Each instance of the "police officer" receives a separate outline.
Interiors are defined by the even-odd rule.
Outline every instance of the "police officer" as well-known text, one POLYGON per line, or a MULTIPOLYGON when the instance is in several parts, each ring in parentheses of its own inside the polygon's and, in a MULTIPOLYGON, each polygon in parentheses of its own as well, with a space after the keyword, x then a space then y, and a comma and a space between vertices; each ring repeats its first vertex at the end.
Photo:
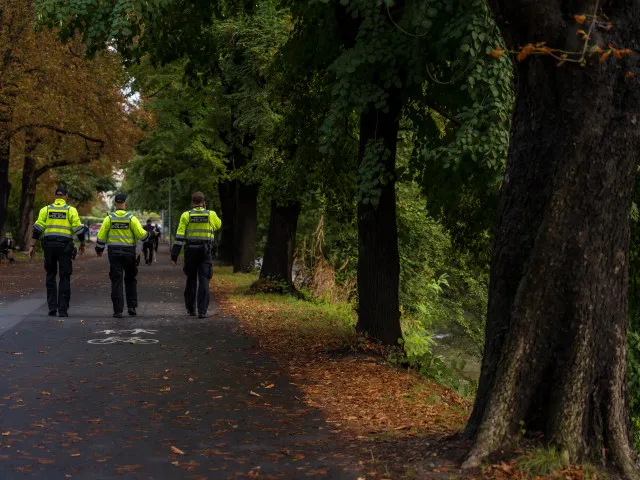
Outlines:
POLYGON ((35 253, 35 246, 38 240, 42 236, 42 245, 44 253, 44 263, 46 274, 47 299, 50 316, 55 316, 57 312, 60 317, 67 317, 70 298, 70 279, 72 272, 72 257, 74 249, 73 236, 77 236, 80 242, 79 253, 84 254, 86 227, 81 222, 77 210, 66 203, 68 198, 67 191, 65 187, 58 187, 55 192, 55 199, 53 203, 42 208, 33 227, 32 238, 28 254, 31 259, 35 253), (56 285, 56 277, 59 272, 59 285, 56 285))
POLYGON ((98 256, 102 256, 106 245, 108 248, 108 256, 110 265, 111 295, 114 313, 113 318, 121 318, 124 307, 123 290, 123 272, 127 306, 129 315, 136 315, 137 301, 137 283, 136 276, 138 271, 136 261, 136 244, 138 240, 147 241, 153 234, 144 230, 139 221, 133 214, 126 211, 126 196, 120 193, 115 196, 116 211, 105 217, 97 237, 97 243, 95 249, 98 256))
POLYGON ((175 267, 183 243, 185 257, 183 270, 187 277, 184 295, 186 308, 189 315, 194 316, 197 302, 198 318, 206 317, 210 298, 209 283, 213 273, 212 262, 212 244, 215 230, 220 229, 222 222, 213 210, 207 210, 203 193, 196 192, 192 194, 192 210, 182 213, 171 253, 171 261, 175 267))

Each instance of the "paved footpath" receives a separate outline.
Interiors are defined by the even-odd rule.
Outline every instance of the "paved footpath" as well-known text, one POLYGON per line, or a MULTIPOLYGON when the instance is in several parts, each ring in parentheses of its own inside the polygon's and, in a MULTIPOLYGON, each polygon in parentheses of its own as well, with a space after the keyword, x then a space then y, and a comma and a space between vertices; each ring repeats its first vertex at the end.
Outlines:
POLYGON ((69 318, 48 317, 44 291, 38 286, 36 292, 23 298, 5 298, 0 309, 0 480, 31 478, 46 479, 154 479, 305 478, 356 479, 360 474, 357 461, 348 454, 318 412, 302 403, 297 389, 279 369, 278 364, 257 350, 232 318, 216 314, 216 304, 211 305, 212 318, 201 320, 185 315, 182 293, 184 279, 181 268, 170 267, 166 249, 152 266, 141 265, 138 280, 139 303, 138 316, 113 320, 106 258, 85 259, 75 263, 69 318))

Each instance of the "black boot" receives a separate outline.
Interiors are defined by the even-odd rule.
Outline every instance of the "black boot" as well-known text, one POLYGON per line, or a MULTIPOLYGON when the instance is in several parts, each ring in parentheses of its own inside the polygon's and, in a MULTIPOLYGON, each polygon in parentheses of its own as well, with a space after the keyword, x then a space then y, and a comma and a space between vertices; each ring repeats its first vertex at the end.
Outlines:
POLYGON ((128 314, 131 316, 135 316, 137 315, 136 310, 135 308, 128 308, 128 314))

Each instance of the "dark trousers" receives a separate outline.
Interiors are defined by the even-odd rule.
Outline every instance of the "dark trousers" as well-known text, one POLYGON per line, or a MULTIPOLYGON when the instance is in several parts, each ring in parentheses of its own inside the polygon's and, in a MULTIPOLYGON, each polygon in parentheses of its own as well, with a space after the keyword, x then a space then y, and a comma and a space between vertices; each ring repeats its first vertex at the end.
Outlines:
POLYGON ((196 247, 187 245, 185 248, 185 260, 183 270, 187 277, 184 295, 186 308, 190 311, 195 311, 197 300, 197 309, 199 313, 207 313, 210 297, 209 282, 212 277, 213 271, 211 253, 208 246, 198 246, 196 247))
POLYGON ((108 255, 110 266, 109 276, 111 281, 111 296, 114 313, 122 313, 124 308, 123 287, 123 273, 124 275, 124 289, 126 293, 126 302, 128 308, 137 308, 137 283, 136 276, 138 272, 136 260, 135 250, 127 251, 119 251, 110 249, 108 255))
POLYGON ((66 313, 68 309, 70 300, 70 282, 72 271, 72 257, 74 245, 72 239, 60 241, 43 240, 44 260, 46 275, 47 303, 50 311, 57 310, 62 313, 66 313), (59 275, 59 284, 55 281, 59 275))
POLYGON ((154 250, 154 243, 152 242, 144 242, 143 245, 143 252, 145 260, 145 263, 149 264, 153 262, 154 250))

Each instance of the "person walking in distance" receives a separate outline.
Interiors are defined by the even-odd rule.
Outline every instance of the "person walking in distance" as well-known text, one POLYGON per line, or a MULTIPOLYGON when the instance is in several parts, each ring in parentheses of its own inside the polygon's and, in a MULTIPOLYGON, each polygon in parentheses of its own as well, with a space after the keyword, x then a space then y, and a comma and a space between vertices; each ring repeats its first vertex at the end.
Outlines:
POLYGON ((73 207, 67 204, 68 197, 66 187, 58 187, 55 192, 55 198, 53 203, 42 208, 34 225, 28 254, 30 259, 34 256, 36 243, 42 236, 42 246, 44 253, 44 263, 46 274, 47 301, 50 316, 67 317, 70 300, 70 296, 72 268, 72 258, 74 250, 73 236, 77 236, 80 242, 79 253, 83 255, 85 248, 85 239, 86 227, 81 222, 77 210, 73 207), (56 276, 59 276, 59 283, 56 285, 56 276))
POLYGON ((206 317, 210 298, 209 283, 213 273, 212 260, 212 244, 215 231, 220 229, 222 223, 215 211, 206 209, 204 193, 196 192, 192 194, 192 209, 182 214, 171 253, 171 261, 175 267, 181 249, 184 245, 184 266, 183 270, 187 278, 184 294, 185 304, 188 314, 194 316, 197 306, 198 318, 206 317))
POLYGON ((126 211, 126 196, 120 193, 115 196, 116 211, 106 216, 98 233, 97 242, 95 249, 98 256, 102 256, 104 249, 108 246, 108 256, 110 267, 109 275, 111 282, 111 295, 114 313, 113 318, 121 318, 124 307, 123 288, 123 273, 127 307, 129 315, 136 315, 137 301, 137 283, 136 276, 138 272, 136 261, 136 244, 138 240, 145 242, 154 237, 153 233, 145 231, 137 218, 131 213, 126 211))
POLYGON ((8 232, 5 233, 5 238, 0 241, 0 263, 2 263, 2 259, 6 257, 8 260, 10 265, 15 265, 14 244, 12 234, 8 232))
POLYGON ((157 260, 157 253, 159 244, 159 240, 161 235, 161 229, 159 228, 157 222, 155 225, 155 229, 156 235, 154 239, 154 249, 156 253, 156 262, 157 260))
POLYGON ((151 219, 147 219, 146 224, 143 228, 146 232, 153 233, 143 244, 143 252, 145 260, 145 264, 148 265, 152 264, 153 260, 154 252, 155 229, 151 222, 151 219))

